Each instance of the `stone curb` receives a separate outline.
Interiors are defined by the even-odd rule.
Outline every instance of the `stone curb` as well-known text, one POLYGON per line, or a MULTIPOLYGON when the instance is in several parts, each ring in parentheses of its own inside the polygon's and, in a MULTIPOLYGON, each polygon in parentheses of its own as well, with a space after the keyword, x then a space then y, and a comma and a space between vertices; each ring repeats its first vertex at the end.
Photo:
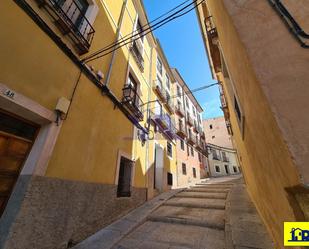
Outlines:
POLYGON ((117 243, 132 231, 146 221, 150 213, 151 213, 163 204, 168 200, 178 193, 183 191, 185 189, 176 189, 163 193, 148 201, 141 206, 135 209, 125 216, 106 227, 102 229, 97 232, 73 247, 73 249, 109 249, 113 247, 117 243))

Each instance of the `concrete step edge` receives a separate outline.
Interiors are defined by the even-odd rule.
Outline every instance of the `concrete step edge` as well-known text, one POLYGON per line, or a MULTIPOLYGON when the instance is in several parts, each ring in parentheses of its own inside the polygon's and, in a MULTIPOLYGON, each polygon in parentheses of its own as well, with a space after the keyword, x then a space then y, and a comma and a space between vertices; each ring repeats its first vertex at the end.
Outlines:
POLYGON ((203 196, 195 195, 189 196, 191 195, 187 195, 177 194, 179 195, 175 195, 175 197, 188 198, 204 199, 208 199, 221 200, 226 200, 226 195, 225 197, 217 196, 203 196))
POLYGON ((174 217, 170 217, 154 215, 150 215, 148 218, 149 221, 158 222, 169 223, 173 223, 185 225, 190 225, 203 227, 221 230, 224 230, 225 225, 224 224, 219 224, 215 222, 210 222, 198 220, 181 218, 174 217))
POLYGON ((183 192, 200 192, 204 193, 202 192, 207 193, 227 193, 230 191, 226 190, 222 190, 210 189, 188 189, 183 192))
POLYGON ((174 203, 167 203, 167 202, 162 205, 163 206, 169 206, 180 207, 195 208, 208 209, 212 209, 225 210, 225 204, 223 205, 202 205, 194 204, 174 203))

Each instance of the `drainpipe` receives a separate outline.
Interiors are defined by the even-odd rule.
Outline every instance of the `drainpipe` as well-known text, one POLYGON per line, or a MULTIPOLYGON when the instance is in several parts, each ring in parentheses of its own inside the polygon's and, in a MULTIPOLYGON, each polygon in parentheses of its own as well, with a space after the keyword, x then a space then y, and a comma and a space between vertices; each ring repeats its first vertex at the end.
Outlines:
MULTIPOLYGON (((123 22, 125 10, 127 5, 128 0, 124 0, 123 3, 119 20, 118 21, 116 34, 116 38, 115 43, 117 43, 119 41, 120 37, 120 33, 123 22)), ((117 51, 115 49, 112 54, 111 62, 110 63, 106 78, 105 82, 105 86, 109 86, 108 85, 110 81, 111 74, 114 62, 116 54, 117 51)))
MULTIPOLYGON (((150 83, 148 87, 148 94, 147 113, 147 130, 151 129, 150 128, 150 119, 149 121, 150 115, 148 114, 149 110, 151 101, 152 87, 152 72, 153 60, 152 62, 153 56, 153 49, 155 48, 152 48, 150 54, 150 62, 149 79, 149 83, 150 83)), ((149 154, 149 139, 147 139, 146 144, 146 150, 145 163, 146 183, 145 181, 147 192, 146 190, 147 195, 147 199, 148 199, 149 177, 148 173, 149 167, 149 161, 150 163, 149 154)))

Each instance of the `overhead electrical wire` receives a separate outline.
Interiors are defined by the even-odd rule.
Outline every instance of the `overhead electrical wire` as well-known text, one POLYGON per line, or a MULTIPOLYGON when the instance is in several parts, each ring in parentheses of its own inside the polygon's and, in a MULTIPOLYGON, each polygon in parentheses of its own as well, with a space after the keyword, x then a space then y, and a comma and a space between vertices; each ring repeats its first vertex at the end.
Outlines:
MULTIPOLYGON (((165 16, 172 12, 191 0, 187 0, 183 2, 170 10, 144 25, 136 30, 135 32, 143 32, 144 28, 155 22, 165 16)), ((106 49, 109 49, 115 46, 116 45, 120 44, 126 38, 130 36, 131 37, 132 37, 132 33, 134 33, 134 31, 124 36, 119 40, 117 42, 113 42, 106 46, 94 52, 88 56, 83 59, 83 60, 87 60, 88 58, 92 57, 97 54, 97 53, 106 49)))
POLYGON ((107 46, 106 48, 102 48, 102 49, 83 59, 83 63, 88 62, 98 59, 107 55, 117 50, 122 47, 139 39, 143 37, 157 29, 170 22, 180 17, 181 17, 190 12, 205 1, 206 0, 201 0, 200 2, 196 4, 199 0, 194 0, 193 2, 188 5, 187 5, 173 14, 152 26, 148 26, 150 27, 146 29, 145 30, 141 29, 141 32, 134 32, 135 34, 123 40, 121 39, 117 42, 112 45, 107 46), (184 12, 180 14, 177 13, 179 13, 191 6, 191 5, 195 5, 195 6, 184 12), (136 37, 137 35, 137 38, 133 38, 136 37))
MULTIPOLYGON (((170 99, 174 99, 175 98, 184 96, 186 94, 191 94, 192 96, 192 93, 200 91, 216 85, 220 84, 220 82, 217 82, 212 84, 203 86, 198 88, 196 88, 192 90, 184 91, 183 93, 174 95, 170 97, 170 99)), ((151 103, 158 102, 162 104, 166 104, 167 102, 168 101, 161 102, 163 101, 159 101, 159 99, 155 100, 152 100, 148 102, 141 105, 141 107, 146 105, 147 104, 151 103)), ((159 108, 161 107, 159 106, 154 106, 156 107, 148 108, 144 111, 142 112, 147 112, 148 110, 152 112, 152 110, 159 108)))

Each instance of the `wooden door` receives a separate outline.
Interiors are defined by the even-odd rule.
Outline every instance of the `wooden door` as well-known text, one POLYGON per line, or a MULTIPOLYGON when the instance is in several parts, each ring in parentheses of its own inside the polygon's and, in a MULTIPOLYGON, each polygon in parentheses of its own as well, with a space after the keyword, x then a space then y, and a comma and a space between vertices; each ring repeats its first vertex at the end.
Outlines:
POLYGON ((37 127, 25 122, 5 113, 0 112, 0 217, 4 210, 21 170, 25 160, 31 148, 33 142, 35 138, 37 127))

